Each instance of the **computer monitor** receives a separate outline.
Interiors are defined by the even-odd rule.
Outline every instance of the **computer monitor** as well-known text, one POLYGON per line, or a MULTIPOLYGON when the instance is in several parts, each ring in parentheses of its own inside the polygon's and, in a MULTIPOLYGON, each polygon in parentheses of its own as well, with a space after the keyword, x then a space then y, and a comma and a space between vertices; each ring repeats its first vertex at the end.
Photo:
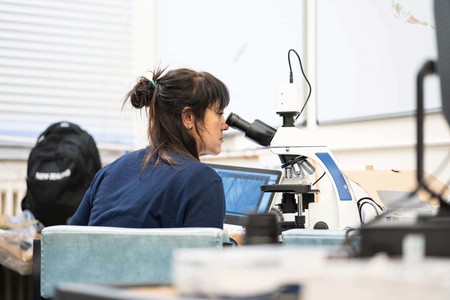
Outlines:
POLYGON ((222 179, 224 187, 226 205, 225 220, 225 224, 240 225, 245 225, 247 215, 255 213, 268 213, 273 205, 274 193, 266 193, 261 191, 260 186, 262 185, 279 184, 281 180, 281 176, 282 172, 280 170, 253 168, 237 166, 211 164, 207 164, 219 174, 222 179))

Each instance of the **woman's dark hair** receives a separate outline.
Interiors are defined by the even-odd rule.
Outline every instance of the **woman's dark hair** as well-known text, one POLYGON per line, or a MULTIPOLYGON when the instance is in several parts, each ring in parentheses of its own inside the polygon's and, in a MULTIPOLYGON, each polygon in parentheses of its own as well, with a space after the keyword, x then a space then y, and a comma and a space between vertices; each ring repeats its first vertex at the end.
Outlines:
POLYGON ((195 118, 197 134, 199 126, 204 127, 204 117, 206 109, 213 107, 218 111, 222 111, 229 103, 229 93, 225 84, 208 72, 198 72, 186 68, 171 70, 163 75, 165 69, 158 68, 147 76, 140 77, 134 88, 128 93, 125 101, 129 100, 134 107, 140 109, 144 107, 148 109, 147 111, 149 120, 148 127, 148 137, 152 147, 144 162, 144 169, 154 157, 156 164, 162 161, 172 164, 176 164, 170 153, 175 152, 185 154, 199 160, 199 154, 195 140, 183 125, 182 118, 183 109, 188 108, 195 118))

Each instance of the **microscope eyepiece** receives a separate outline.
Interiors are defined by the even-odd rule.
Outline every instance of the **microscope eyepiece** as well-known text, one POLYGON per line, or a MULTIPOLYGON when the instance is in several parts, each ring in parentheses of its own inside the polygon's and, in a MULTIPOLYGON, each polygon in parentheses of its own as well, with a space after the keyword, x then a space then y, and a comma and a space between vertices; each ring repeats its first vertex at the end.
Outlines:
POLYGON ((276 132, 276 129, 275 129, 263 122, 257 119, 251 124, 242 118, 238 115, 234 113, 230 113, 226 120, 226 124, 227 124, 231 127, 241 131, 241 132, 245 133, 245 137, 246 137, 263 146, 269 146, 272 139, 276 132))
POLYGON ((226 120, 226 124, 233 128, 237 129, 244 133, 246 133, 249 128, 251 125, 250 123, 243 119, 238 115, 234 113, 230 113, 226 120))

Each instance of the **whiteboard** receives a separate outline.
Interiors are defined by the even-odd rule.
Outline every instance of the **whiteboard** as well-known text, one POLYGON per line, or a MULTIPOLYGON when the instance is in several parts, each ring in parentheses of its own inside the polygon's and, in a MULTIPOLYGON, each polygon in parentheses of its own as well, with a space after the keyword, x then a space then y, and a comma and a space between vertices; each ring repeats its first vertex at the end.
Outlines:
MULTIPOLYGON (((224 82, 229 87, 231 102, 225 113, 233 112, 250 122, 257 119, 276 127, 282 124, 282 119, 276 113, 276 85, 280 83, 289 83, 289 67, 287 58, 289 49, 295 49, 303 60, 303 17, 303 1, 290 0, 162 0, 157 2, 157 61, 162 67, 169 66, 169 69, 184 67, 210 72, 224 82)), ((296 55, 290 53, 295 82, 302 88, 305 86, 296 55)))
MULTIPOLYGON (((428 59, 437 59, 437 52, 433 8, 433 0, 340 0, 317 0, 317 116, 319 124, 334 122, 359 120, 411 114, 416 110, 416 77, 419 70, 428 59)), ((425 80, 425 109, 430 110, 440 109, 439 78, 434 75, 425 80)))

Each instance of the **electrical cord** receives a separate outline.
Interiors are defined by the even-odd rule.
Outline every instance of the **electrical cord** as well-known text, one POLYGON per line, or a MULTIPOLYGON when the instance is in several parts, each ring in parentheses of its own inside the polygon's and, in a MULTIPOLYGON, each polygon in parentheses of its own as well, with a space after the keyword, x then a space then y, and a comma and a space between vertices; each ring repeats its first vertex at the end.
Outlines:
POLYGON ((364 205, 367 204, 368 204, 373 207, 375 211, 377 216, 379 216, 380 215, 379 210, 383 211, 383 208, 372 199, 373 198, 367 197, 363 197, 358 200, 357 201, 358 211, 359 209, 360 220, 362 224, 365 224, 364 220, 362 218, 362 210, 364 205))
POLYGON ((306 100, 300 112, 296 117, 295 120, 297 120, 300 115, 301 115, 307 104, 310 98, 312 92, 312 88, 310 83, 305 74, 302 64, 301 59, 299 55, 294 49, 290 49, 288 52, 288 62, 290 71, 290 75, 289 82, 292 83, 293 83, 293 75, 290 58, 290 53, 293 52, 295 53, 299 61, 301 71, 305 80, 307 83, 309 88, 309 92, 306 100))
POLYGON ((311 185, 313 186, 317 183, 325 176, 326 172, 325 172, 311 185))
POLYGON ((368 201, 364 202, 361 205, 360 203, 359 210, 361 216, 362 213, 362 209, 365 204, 368 204, 373 207, 378 217, 379 213, 377 207, 374 203, 375 202, 366 202, 368 201))
POLYGON ((377 208, 381 210, 382 212, 383 210, 383 208, 370 197, 363 197, 358 200, 357 201, 358 206, 360 206, 364 204, 368 201, 373 204, 373 205, 377 210, 377 208), (363 202, 366 202, 361 204, 361 202, 365 201, 363 202))

